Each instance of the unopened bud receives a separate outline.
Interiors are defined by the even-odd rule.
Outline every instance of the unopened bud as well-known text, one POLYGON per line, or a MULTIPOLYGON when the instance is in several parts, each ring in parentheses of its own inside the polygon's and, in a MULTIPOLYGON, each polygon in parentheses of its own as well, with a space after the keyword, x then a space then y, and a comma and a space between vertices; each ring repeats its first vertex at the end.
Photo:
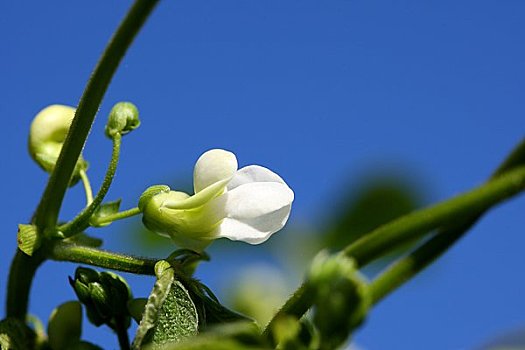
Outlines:
POLYGON ((105 130, 106 135, 110 138, 112 138, 117 134, 123 135, 128 133, 140 126, 139 113, 137 107, 133 104, 129 102, 119 102, 111 110, 105 130))

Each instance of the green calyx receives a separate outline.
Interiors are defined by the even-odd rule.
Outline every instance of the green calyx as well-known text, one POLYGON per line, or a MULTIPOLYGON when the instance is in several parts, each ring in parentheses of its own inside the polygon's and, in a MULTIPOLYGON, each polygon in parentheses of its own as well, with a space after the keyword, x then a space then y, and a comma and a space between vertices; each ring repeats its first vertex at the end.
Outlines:
POLYGON ((143 212, 146 206, 154 196, 155 196, 162 193, 169 193, 170 191, 170 187, 166 185, 155 185, 148 188, 144 191, 140 197, 138 205, 139 211, 143 212))
POLYGON ((133 104, 129 102, 118 102, 112 109, 109 115, 108 121, 106 125, 105 132, 109 138, 113 138, 117 134, 124 135, 139 127, 140 125, 139 113, 137 107, 133 104))

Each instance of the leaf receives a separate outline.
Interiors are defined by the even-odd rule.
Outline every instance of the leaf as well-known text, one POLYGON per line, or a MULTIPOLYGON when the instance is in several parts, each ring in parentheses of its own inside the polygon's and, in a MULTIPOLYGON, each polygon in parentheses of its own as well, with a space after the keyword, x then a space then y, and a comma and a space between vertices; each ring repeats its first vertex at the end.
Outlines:
POLYGON ((139 349, 146 344, 151 342, 152 349, 169 342, 175 342, 194 335, 198 334, 198 315, 194 304, 187 290, 179 281, 175 280, 174 271, 172 267, 167 267, 160 271, 159 265, 169 265, 166 261, 157 262, 156 268, 158 279, 155 284, 152 292, 145 307, 144 312, 134 340, 132 346, 133 349, 139 349))
POLYGON ((76 301, 69 301, 58 306, 51 314, 48 324, 48 330, 49 344, 52 350, 56 350, 69 349, 80 341, 82 322, 82 310, 80 302, 76 301))
POLYGON ((90 219, 90 225, 97 227, 101 227, 108 226, 110 223, 99 224, 98 222, 102 219, 106 217, 114 214, 118 212, 120 208, 121 200, 122 199, 118 199, 118 200, 105 203, 101 204, 90 219))
POLYGON ((20 350, 31 349, 34 347, 35 335, 33 331, 23 322, 17 319, 11 318, 6 318, 0 322, 0 350, 20 350))
MULTIPOLYGON (((259 328, 252 322, 247 322, 243 321, 212 327, 209 332, 202 333, 195 337, 174 343, 168 343, 153 349, 158 350, 247 350, 270 350, 271 348, 265 342, 261 336, 259 328)), ((151 348, 145 348, 149 350, 151 348)))
POLYGON ((409 179, 400 179, 392 177, 367 179, 351 188, 359 188, 357 193, 353 192, 345 195, 334 208, 335 214, 331 221, 329 232, 326 236, 325 247, 340 249, 358 239, 379 226, 410 212, 417 208, 420 203, 420 194, 409 179))
POLYGON ((129 301, 127 307, 128 305, 128 311, 129 313, 137 323, 140 323, 145 307, 147 303, 148 299, 144 298, 136 298, 129 301))
POLYGON ((17 240, 19 249, 29 256, 32 256, 35 251, 41 246, 42 239, 40 234, 39 234, 37 229, 35 225, 18 224, 18 231, 17 240))

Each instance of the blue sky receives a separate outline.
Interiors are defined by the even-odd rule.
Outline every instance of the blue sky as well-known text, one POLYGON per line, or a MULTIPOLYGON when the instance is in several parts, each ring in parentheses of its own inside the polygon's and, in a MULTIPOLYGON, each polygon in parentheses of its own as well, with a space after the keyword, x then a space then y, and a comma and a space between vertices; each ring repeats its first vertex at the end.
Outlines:
MULTIPOLYGON (((124 208, 135 206, 140 193, 150 185, 190 175, 194 161, 204 150, 220 147, 236 152, 240 164, 263 164, 280 174, 296 192, 292 222, 320 226, 341 190, 369 171, 401 174, 423 188, 426 202, 442 200, 480 184, 524 135, 525 38, 524 1, 374 1, 252 0, 194 1, 162 1, 125 58, 106 95, 85 150, 95 188, 100 183, 110 152, 110 142, 103 137, 104 121, 113 103, 124 100, 135 102, 141 113, 142 127, 124 139, 123 156, 109 198, 122 197, 124 208)), ((27 134, 32 117, 42 108, 53 103, 75 105, 105 43, 131 3, 127 1, 57 1, 10 1, 0 2, 0 112, 3 123, 0 133, 2 154, 0 226, 5 241, 0 247, 0 299, 4 300, 7 268, 16 246, 16 224, 28 221, 48 178, 32 162, 27 153, 27 134)), ((503 332, 525 326, 525 281, 520 273, 525 263, 524 197, 497 207, 479 222, 469 235, 430 269, 377 306, 355 338, 364 349, 467 349, 503 332)), ((38 272, 31 311, 45 319, 56 304, 73 297, 65 275, 74 273, 74 265, 49 263, 38 272)), ((224 255, 203 267, 202 280, 219 289, 218 269, 231 265, 232 255, 224 255)), ((113 249, 126 250, 124 226, 114 224, 114 228, 97 231, 113 249)), ((77 187, 66 198, 62 219, 70 218, 82 206, 83 194, 77 187)), ((115 345, 112 338, 103 330, 96 340, 107 348, 115 345)), ((134 282, 143 294, 150 288, 150 279, 146 283, 134 282)), ((258 255, 258 246, 240 248, 249 255, 258 255)))

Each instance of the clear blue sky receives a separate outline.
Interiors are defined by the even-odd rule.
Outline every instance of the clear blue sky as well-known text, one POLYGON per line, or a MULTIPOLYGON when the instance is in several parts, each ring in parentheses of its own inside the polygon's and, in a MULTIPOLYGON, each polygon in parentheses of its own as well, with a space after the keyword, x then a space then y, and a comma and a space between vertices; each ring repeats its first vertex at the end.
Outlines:
MULTIPOLYGON (((291 221, 318 224, 342 186, 372 168, 395 169, 423 185, 429 202, 444 199, 481 183, 525 133, 525 29, 523 1, 397 1, 229 0, 215 1, 165 0, 160 4, 124 60, 109 89, 85 151, 96 188, 109 158, 110 144, 101 134, 107 113, 115 102, 128 99, 139 107, 143 123, 140 129, 126 138, 118 174, 109 196, 123 198, 123 207, 133 207, 144 187, 190 173, 195 159, 206 149, 219 147, 235 151, 241 165, 260 163, 281 174, 297 194, 291 221)), ((0 231, 4 241, 0 246, 0 299, 4 300, 7 268, 16 246, 16 224, 28 221, 45 185, 47 176, 32 163, 26 152, 27 134, 32 117, 43 107, 51 103, 76 104, 94 64, 131 1, 1 1, 0 6, 0 127, 1 171, 0 231)), ((356 334, 357 343, 366 349, 455 349, 472 347, 507 330, 525 327, 525 280, 523 276, 525 236, 524 197, 492 210, 454 249, 428 271, 375 307, 363 329, 356 334)), ((31 311, 45 319, 56 304, 74 297, 65 276, 74 272, 74 265, 49 263, 37 273, 31 311)), ((82 205, 82 192, 77 188, 67 197, 63 219, 71 217, 82 205)), ((209 263, 201 277, 213 287, 220 284, 213 266, 221 266, 221 260, 209 263)), ((127 237, 109 229, 100 231, 112 248, 124 250, 119 242, 127 237)), ((105 330, 96 340, 106 347, 116 346, 105 330)), ((136 288, 144 294, 150 287, 150 279, 136 288)))

